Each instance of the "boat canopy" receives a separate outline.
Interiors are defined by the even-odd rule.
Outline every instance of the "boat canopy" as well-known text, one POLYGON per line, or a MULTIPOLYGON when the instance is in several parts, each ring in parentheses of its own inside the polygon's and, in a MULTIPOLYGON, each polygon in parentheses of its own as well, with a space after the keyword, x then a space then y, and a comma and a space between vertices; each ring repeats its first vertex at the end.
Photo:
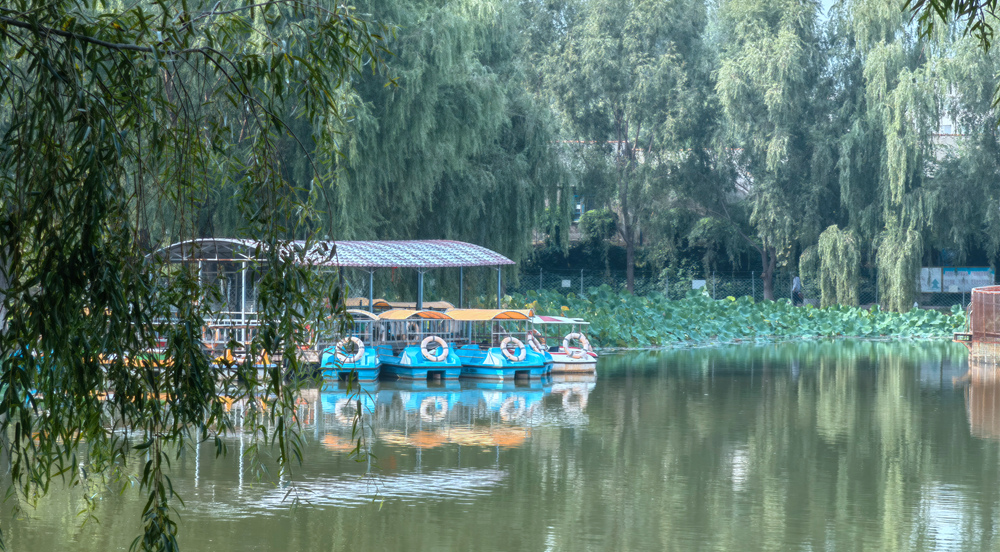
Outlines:
POLYGON ((404 320, 427 319, 434 319, 451 320, 452 318, 446 313, 438 311, 427 310, 393 309, 382 313, 378 315, 378 320, 404 320))
POLYGON ((467 321, 517 320, 532 320, 532 310, 515 310, 493 309, 452 309, 445 312, 454 320, 467 321))
MULTIPOLYGON (((395 309, 422 310, 417 308, 417 302, 388 301, 384 299, 374 299, 371 304, 373 310, 380 311, 395 309)), ((423 309, 437 310, 444 311, 455 308, 454 304, 447 301, 423 301, 423 309)), ((349 298, 344 302, 348 307, 357 308, 368 308, 369 304, 367 298, 349 298)))
POLYGON ((378 316, 375 314, 368 311, 357 309, 348 309, 347 313, 348 312, 352 317, 355 321, 378 320, 378 316))
POLYGON ((532 317, 532 323, 538 325, 550 324, 579 325, 590 325, 585 319, 565 317, 541 315, 536 315, 532 317))

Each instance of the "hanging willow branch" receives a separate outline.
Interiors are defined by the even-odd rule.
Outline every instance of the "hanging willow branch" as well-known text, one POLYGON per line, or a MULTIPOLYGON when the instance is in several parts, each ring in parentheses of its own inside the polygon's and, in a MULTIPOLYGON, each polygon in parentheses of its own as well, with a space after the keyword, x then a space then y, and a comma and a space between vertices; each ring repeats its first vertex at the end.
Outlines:
POLYGON ((820 284, 823 307, 839 304, 857 306, 859 301, 858 292, 860 261, 859 238, 853 230, 841 230, 835 225, 831 225, 820 235, 817 250, 820 261, 820 284))
POLYGON ((879 274, 878 286, 882 307, 888 310, 903 312, 911 310, 916 291, 916 284, 920 269, 923 243, 920 233, 912 229, 899 228, 894 225, 882 233, 877 240, 877 263, 879 274))

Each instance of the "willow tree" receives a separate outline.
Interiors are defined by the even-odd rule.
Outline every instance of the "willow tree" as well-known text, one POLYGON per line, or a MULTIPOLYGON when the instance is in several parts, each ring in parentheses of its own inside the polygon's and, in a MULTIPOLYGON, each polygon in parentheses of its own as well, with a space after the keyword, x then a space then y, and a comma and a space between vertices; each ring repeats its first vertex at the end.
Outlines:
MULTIPOLYGON (((294 2, 136 2, 124 4, 85 0, 12 0, 0 8, 0 309, 0 440, 4 495, 31 501, 44 494, 55 477, 74 485, 85 470, 93 477, 123 477, 140 461, 138 489, 149 496, 141 513, 143 532, 133 544, 141 549, 177 549, 177 524, 171 514, 175 496, 168 474, 169 458, 191 444, 213 439, 221 453, 220 435, 233 427, 220 402, 215 365, 202 351, 200 329, 211 312, 196 273, 164 267, 156 256, 147 256, 149 243, 193 236, 192 213, 209 186, 231 185, 244 234, 263 240, 259 255, 267 260, 259 287, 260 330, 251 342, 240 344, 249 351, 248 364, 235 367, 241 379, 224 382, 231 397, 267 403, 243 422, 255 440, 255 446, 273 444, 279 464, 287 472, 297 454, 293 391, 276 368, 260 380, 251 363, 262 355, 283 355, 296 369, 295 343, 313 303, 303 290, 318 290, 315 275, 296 266, 275 244, 308 206, 297 201, 282 176, 276 141, 288 129, 275 107, 295 97, 302 116, 319 128, 346 116, 341 104, 349 79, 367 64, 378 67, 384 55, 377 29, 347 6, 294 2), (135 360, 138 353, 165 346, 163 356, 155 365, 135 360)), ((313 171, 318 180, 330 169, 317 164, 313 171)))
POLYGON ((359 79, 356 84, 360 109, 341 138, 338 180, 320 191, 334 207, 326 227, 346 238, 390 239, 441 238, 468 240, 502 252, 517 260, 531 251, 531 234, 547 204, 568 222, 570 199, 566 174, 547 107, 526 91, 525 44, 516 4, 505 0, 481 2, 457 0, 438 3, 371 0, 361 7, 399 28, 387 44, 393 52, 392 70, 399 87, 386 94, 383 80, 374 75, 359 79))
POLYGON ((851 229, 842 230, 835 225, 831 225, 820 235, 816 252, 820 262, 819 271, 822 307, 840 304, 844 305, 857 306, 859 301, 859 279, 861 252, 858 236, 851 229))
POLYGON ((845 106, 854 122, 839 142, 840 196, 849 218, 848 226, 864 240, 873 243, 882 301, 887 308, 907 309, 912 306, 915 282, 923 254, 924 235, 932 221, 933 203, 927 184, 938 160, 934 141, 947 88, 939 67, 941 37, 923 37, 899 8, 873 0, 853 0, 833 15, 839 36, 851 45, 850 59, 842 65, 842 82, 858 91, 845 106))
POLYGON ((911 309, 916 292, 915 277, 919 274, 922 257, 922 239, 920 233, 912 229, 902 229, 897 224, 887 225, 887 230, 880 235, 877 241, 879 274, 879 294, 883 305, 886 309, 903 312, 911 309))
POLYGON ((717 73, 716 92, 725 117, 722 126, 722 148, 731 156, 751 206, 750 220, 754 233, 749 243, 760 253, 764 298, 774 299, 772 275, 780 262, 785 262, 808 212, 817 212, 820 198, 812 181, 812 144, 809 129, 815 126, 814 99, 823 62, 816 32, 818 4, 786 0, 725 1, 720 9, 720 59, 717 73))
POLYGON ((696 1, 601 0, 567 4, 558 12, 568 19, 545 55, 543 84, 567 123, 565 134, 568 139, 589 144, 598 151, 612 176, 611 209, 616 213, 618 234, 626 249, 627 290, 633 291, 637 248, 640 244, 642 225, 648 222, 658 200, 664 197, 671 173, 696 131, 699 102, 698 84, 703 68, 698 65, 706 16, 704 3, 696 1))

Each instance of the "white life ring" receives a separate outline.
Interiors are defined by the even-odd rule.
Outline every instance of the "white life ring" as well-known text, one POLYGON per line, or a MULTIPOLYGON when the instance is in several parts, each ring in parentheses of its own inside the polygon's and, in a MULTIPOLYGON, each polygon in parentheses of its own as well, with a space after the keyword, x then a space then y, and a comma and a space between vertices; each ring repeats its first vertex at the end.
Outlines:
POLYGON ((449 346, 441 337, 434 335, 425 337, 421 343, 421 351, 426 360, 433 362, 441 362, 448 358, 449 352, 449 346), (428 346, 432 343, 436 343, 441 350, 440 354, 434 355, 428 350, 428 346))
POLYGON ((543 347, 534 334, 529 332, 526 337, 527 345, 533 350, 537 353, 543 353, 543 347))
POLYGON ((580 348, 581 356, 583 351, 592 351, 592 348, 587 337, 583 334, 576 331, 565 336, 562 346, 565 351, 575 358, 579 358, 579 356, 573 356, 570 350, 571 341, 575 339, 579 341, 581 346, 580 348))
POLYGON ((520 362, 524 360, 526 356, 526 349, 524 343, 515 337, 512 336, 508 336, 501 341, 500 348, 503 355, 509 360, 513 362, 520 362), (508 349, 508 345, 512 344, 519 353, 515 354, 508 349))
POLYGON ((429 422, 442 419, 447 413, 449 409, 448 401, 444 397, 436 396, 432 396, 422 400, 419 407, 419 414, 422 420, 429 422))
POLYGON ((338 342, 335 347, 335 355, 339 363, 357 363, 363 358, 365 351, 365 346, 361 339, 355 336, 347 337, 338 342), (348 355, 344 349, 348 343, 354 343, 357 350, 354 355, 348 355))

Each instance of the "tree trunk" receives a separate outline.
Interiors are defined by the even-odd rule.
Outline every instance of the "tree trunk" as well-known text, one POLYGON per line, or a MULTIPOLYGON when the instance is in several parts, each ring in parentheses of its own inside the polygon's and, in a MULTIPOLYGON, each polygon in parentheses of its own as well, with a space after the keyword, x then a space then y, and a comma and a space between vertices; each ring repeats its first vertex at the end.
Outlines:
MULTIPOLYGON (((626 239, 626 267, 627 291, 630 293, 634 293, 634 277, 635 255, 635 248, 634 239, 626 239)), ((629 232, 631 238, 632 232, 629 232)))
POLYGON ((776 252, 774 248, 765 244, 759 248, 762 262, 762 269, 761 276, 763 284, 763 296, 765 300, 774 300, 773 283, 773 276, 776 266, 776 252))

